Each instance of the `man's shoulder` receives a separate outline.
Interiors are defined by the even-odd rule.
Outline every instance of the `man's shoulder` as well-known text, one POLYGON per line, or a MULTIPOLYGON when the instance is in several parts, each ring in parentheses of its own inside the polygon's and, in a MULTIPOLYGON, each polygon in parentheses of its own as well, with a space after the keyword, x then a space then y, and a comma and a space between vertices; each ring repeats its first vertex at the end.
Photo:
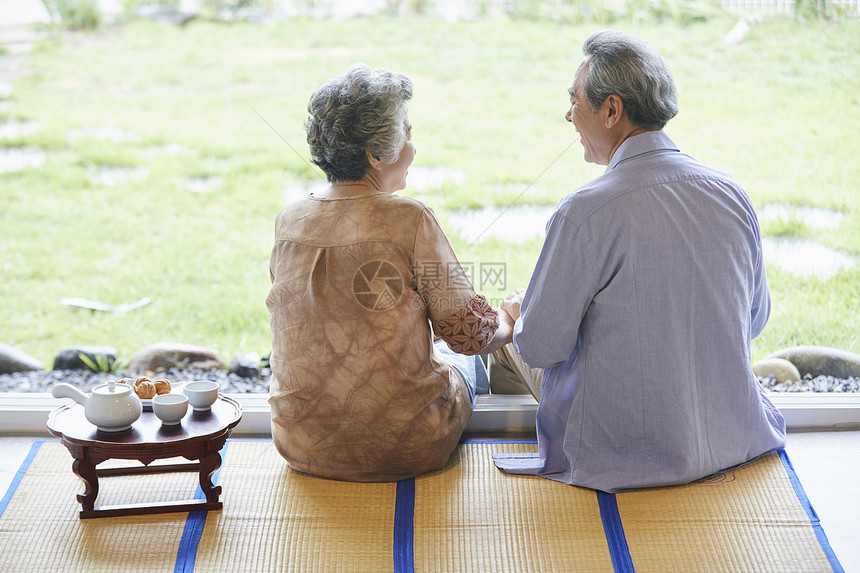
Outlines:
POLYGON ((675 186, 696 185, 706 181, 712 181, 724 186, 742 189, 735 179, 728 173, 703 164, 687 154, 676 152, 653 153, 634 158, 623 162, 594 179, 578 187, 562 199, 558 206, 557 210, 569 218, 575 213, 577 217, 582 218, 605 206, 640 190, 660 186, 675 186))
POLYGON ((579 186, 561 199, 555 211, 569 220, 583 220, 597 210, 633 189, 636 183, 629 180, 620 180, 614 170, 608 171, 592 180, 579 186))
POLYGON ((628 186, 647 185, 653 181, 662 182, 680 181, 699 178, 733 180, 729 174, 703 164, 691 156, 681 151, 680 147, 661 130, 654 130, 633 136, 624 141, 615 154, 604 176, 608 178, 626 182, 628 186))
POLYGON ((573 208, 593 203, 604 201, 612 189, 605 184, 605 178, 606 174, 604 174, 578 187, 562 198, 558 205, 556 210, 563 212, 573 208))

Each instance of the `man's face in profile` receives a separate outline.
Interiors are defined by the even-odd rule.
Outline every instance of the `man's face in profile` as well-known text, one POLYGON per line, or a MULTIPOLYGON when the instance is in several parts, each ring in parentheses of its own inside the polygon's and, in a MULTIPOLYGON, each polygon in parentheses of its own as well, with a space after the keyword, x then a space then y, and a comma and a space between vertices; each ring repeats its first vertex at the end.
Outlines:
POLYGON ((568 89, 570 100, 570 107, 564 118, 573 124, 580 137, 580 141, 584 149, 584 157, 585 161, 601 165, 608 165, 611 151, 607 136, 608 132, 604 119, 606 104, 605 101, 595 113, 591 110, 582 88, 582 78, 589 63, 586 57, 578 67, 573 83, 568 89))

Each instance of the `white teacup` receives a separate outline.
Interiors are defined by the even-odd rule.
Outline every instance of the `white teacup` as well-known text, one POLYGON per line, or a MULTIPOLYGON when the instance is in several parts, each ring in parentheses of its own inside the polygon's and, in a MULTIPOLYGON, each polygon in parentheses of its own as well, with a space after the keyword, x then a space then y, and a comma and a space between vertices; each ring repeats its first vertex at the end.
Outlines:
POLYGON ((212 381, 194 381, 185 383, 183 391, 195 411, 204 411, 209 410, 212 404, 216 401, 219 391, 219 383, 212 381))
POLYGON ((177 425, 186 414, 189 401, 187 396, 180 394, 162 394, 155 396, 152 400, 153 411, 158 418, 162 420, 162 425, 177 425))

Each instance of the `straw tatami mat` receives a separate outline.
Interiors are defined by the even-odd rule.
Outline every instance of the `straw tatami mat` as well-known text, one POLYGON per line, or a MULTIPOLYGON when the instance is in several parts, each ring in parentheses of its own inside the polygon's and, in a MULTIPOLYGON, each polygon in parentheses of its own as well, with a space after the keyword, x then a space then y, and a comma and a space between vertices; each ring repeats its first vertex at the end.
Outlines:
POLYGON ((224 510, 209 513, 201 539, 194 571, 214 572, 279 571, 315 572, 356 571, 378 572, 391 571, 396 487, 394 483, 360 484, 314 478, 289 469, 270 442, 235 442, 231 440, 219 481, 223 488, 224 510))
MULTIPOLYGON (((757 461, 691 485, 610 495, 534 477, 504 475, 493 466, 491 453, 536 451, 536 444, 490 442, 461 444, 444 469, 412 480, 383 484, 357 484, 314 478, 290 470, 269 441, 230 441, 223 452, 224 462, 218 476, 224 509, 217 511, 79 520, 75 495, 83 490, 82 482, 71 472, 72 456, 57 442, 37 444, 0 506, 0 571, 104 572, 109 571, 340 571, 377 572, 679 571, 808 572, 841 570, 784 454, 767 455, 757 461)), ((103 478, 97 505, 190 498, 196 488, 196 474, 172 473, 103 478)))
POLYGON ((590 572, 613 571, 597 498, 594 491, 578 488, 539 478, 506 475, 497 470, 491 460, 492 452, 534 452, 536 444, 469 443, 461 445, 452 456, 446 469, 415 479, 414 546, 415 570, 428 572, 443 571, 590 572))
POLYGON ((695 571, 719 573, 734 572, 808 573, 833 571, 808 514, 793 488, 785 466, 778 453, 770 453, 740 468, 717 474, 686 486, 616 494, 617 505, 633 564, 638 572, 695 571))

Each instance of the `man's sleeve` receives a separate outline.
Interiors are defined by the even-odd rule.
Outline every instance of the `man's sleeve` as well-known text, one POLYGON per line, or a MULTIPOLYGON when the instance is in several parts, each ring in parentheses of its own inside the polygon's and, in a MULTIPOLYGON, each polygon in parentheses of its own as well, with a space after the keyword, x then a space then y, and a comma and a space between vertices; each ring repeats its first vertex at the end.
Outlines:
POLYGON ((769 316, 771 307, 771 303, 764 264, 759 226, 755 217, 754 220, 755 225, 754 229, 756 241, 756 246, 754 276, 754 283, 752 291, 751 310, 751 338, 753 339, 759 336, 766 326, 769 316))
POLYGON ((594 286, 596 282, 593 264, 593 258, 583 225, 574 225, 559 213, 555 211, 547 226, 546 238, 521 306, 521 317, 516 323, 514 333, 514 344, 526 364, 534 368, 549 368, 568 360, 574 352, 581 323, 596 291, 594 286))

